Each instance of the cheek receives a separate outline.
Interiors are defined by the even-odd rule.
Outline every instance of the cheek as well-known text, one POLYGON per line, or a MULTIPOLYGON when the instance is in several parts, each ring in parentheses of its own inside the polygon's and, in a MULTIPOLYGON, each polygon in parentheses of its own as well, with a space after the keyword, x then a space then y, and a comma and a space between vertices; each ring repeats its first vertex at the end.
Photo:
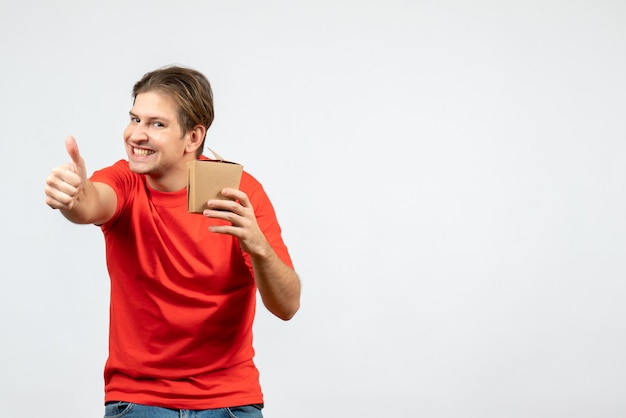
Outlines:
POLYGON ((127 140, 130 136, 132 132, 131 126, 130 125, 126 127, 123 132, 123 136, 124 140, 127 140))

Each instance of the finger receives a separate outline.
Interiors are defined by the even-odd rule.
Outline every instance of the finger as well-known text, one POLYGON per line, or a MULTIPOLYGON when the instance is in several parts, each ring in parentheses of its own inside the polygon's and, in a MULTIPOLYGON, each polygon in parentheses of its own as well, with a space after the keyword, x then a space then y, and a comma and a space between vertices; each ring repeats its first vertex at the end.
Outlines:
POLYGON ((222 225, 213 225, 208 227, 209 231, 219 234, 229 235, 233 236, 237 238, 242 238, 242 234, 241 229, 234 226, 222 225))
POLYGON ((45 192, 46 196, 46 203, 51 207, 55 209, 69 209, 73 206, 75 199, 71 191, 69 194, 62 191, 49 186, 46 186, 45 192))
POLYGON ((241 223, 240 220, 242 217, 233 211, 228 209, 211 208, 213 209, 205 209, 202 214, 206 217, 226 221, 234 225, 238 225, 241 223))
POLYGON ((212 199, 207 202, 207 207, 210 209, 224 211, 231 211, 235 212, 242 206, 238 202, 230 200, 220 199, 212 199))
POLYGON ((70 170, 71 162, 53 170, 46 180, 45 195, 46 193, 46 203, 51 207, 55 209, 69 209, 73 206, 79 191, 81 180, 79 176, 70 170))
POLYGON ((239 202, 242 206, 246 207, 249 206, 249 201, 248 197, 246 193, 238 189, 230 188, 224 188, 221 192, 222 195, 228 198, 239 202))
POLYGON ((65 140, 66 149, 73 163, 77 166, 80 164, 82 159, 80 154, 76 140, 73 136, 68 136, 65 140))
POLYGON ((74 172, 71 163, 68 163, 53 169, 49 176, 46 180, 46 183, 54 187, 63 188, 65 184, 76 188, 80 186, 82 181, 80 175, 74 172))

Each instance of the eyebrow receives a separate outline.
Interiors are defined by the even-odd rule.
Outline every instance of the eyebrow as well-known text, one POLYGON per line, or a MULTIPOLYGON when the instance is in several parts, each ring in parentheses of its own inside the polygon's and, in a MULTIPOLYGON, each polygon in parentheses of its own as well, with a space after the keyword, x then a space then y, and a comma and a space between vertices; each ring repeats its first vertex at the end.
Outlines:
POLYGON ((161 116, 148 116, 145 118, 143 118, 136 114, 131 111, 129 111, 129 116, 135 118, 142 119, 146 119, 149 121, 158 120, 166 122, 169 122, 169 119, 165 117, 161 116))

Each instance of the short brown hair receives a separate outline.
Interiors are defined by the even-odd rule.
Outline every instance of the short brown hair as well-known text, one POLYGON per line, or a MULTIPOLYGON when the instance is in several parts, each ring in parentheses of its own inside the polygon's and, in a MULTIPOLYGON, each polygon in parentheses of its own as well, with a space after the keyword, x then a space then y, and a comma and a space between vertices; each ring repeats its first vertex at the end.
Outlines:
MULTIPOLYGON (((178 105, 179 122, 186 133, 198 125, 202 125, 208 130, 214 119, 213 94, 209 81, 203 74, 196 70, 179 66, 167 66, 145 74, 133 87, 133 100, 141 93, 152 91, 162 92, 172 97, 178 105)), ((196 155, 197 159, 202 153, 206 134, 196 155)))

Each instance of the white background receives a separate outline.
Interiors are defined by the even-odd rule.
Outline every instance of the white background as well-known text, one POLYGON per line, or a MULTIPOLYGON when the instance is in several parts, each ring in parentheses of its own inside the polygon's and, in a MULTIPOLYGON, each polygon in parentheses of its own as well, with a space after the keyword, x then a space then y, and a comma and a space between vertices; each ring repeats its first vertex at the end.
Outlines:
POLYGON ((626 3, 622 1, 494 0, 140 1, 45 1, 3 0, 0 4, 0 103, 1 175, 0 415, 8 417, 102 417, 103 367, 107 354, 108 286, 101 233, 97 227, 72 225, 44 204, 43 184, 51 168, 67 161, 63 138, 75 134, 90 172, 125 157, 121 138, 131 104, 131 86, 146 72, 170 63, 191 66, 205 73, 214 86, 216 119, 206 142, 226 158, 240 162, 263 183, 273 201, 303 285, 302 310, 287 324, 259 308, 254 334, 269 418, 348 417, 626 417, 626 139, 626 3))

